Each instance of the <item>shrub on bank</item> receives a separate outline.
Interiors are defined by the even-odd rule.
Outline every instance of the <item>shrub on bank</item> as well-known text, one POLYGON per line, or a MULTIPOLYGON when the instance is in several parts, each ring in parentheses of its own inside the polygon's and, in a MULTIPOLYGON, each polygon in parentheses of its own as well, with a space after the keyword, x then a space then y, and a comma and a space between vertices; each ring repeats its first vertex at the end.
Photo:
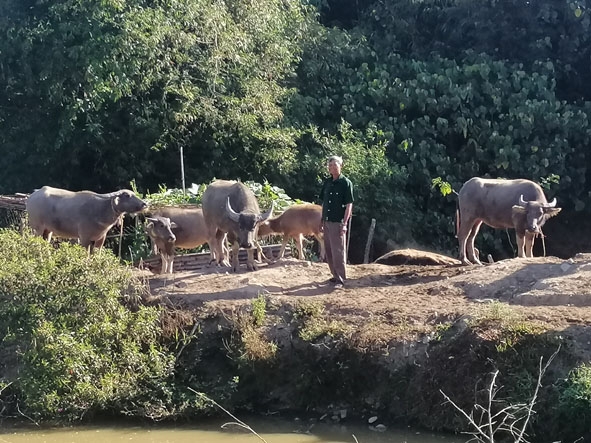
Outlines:
POLYGON ((591 418, 591 365, 588 363, 584 363, 570 371, 568 377, 564 382, 564 388, 561 393, 559 401, 559 405, 562 421, 569 423, 570 427, 569 431, 569 435, 564 437, 578 438, 585 433, 590 434, 589 425, 591 418))
POLYGON ((6 411, 17 406, 21 413, 36 419, 77 419, 96 411, 148 415, 162 413, 150 408, 161 408, 158 401, 146 396, 146 391, 162 391, 166 389, 166 380, 172 370, 173 358, 160 346, 159 309, 137 305, 142 285, 132 277, 128 268, 121 266, 113 254, 105 250, 90 256, 84 248, 64 242, 55 247, 38 237, 0 229, 0 361, 0 399, 6 411))

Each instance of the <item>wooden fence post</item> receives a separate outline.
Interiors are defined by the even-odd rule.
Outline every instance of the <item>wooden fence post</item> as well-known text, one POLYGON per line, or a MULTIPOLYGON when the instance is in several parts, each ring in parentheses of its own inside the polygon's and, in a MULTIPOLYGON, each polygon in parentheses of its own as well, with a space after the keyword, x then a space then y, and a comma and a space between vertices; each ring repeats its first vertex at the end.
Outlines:
POLYGON ((365 250, 363 263, 366 264, 370 261, 369 260, 370 249, 374 233, 376 223, 376 219, 372 218, 365 250))

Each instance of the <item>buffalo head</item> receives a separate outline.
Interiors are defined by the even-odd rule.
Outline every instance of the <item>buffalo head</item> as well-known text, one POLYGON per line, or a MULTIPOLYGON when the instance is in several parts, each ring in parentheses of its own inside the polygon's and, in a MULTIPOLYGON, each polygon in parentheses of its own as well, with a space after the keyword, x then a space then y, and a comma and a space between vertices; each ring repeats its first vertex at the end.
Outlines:
POLYGON ((255 247, 257 228, 260 223, 264 222, 272 216, 274 205, 273 203, 268 211, 262 214, 258 214, 247 212, 238 213, 232 208, 229 195, 226 201, 226 214, 230 220, 238 224, 239 228, 238 235, 238 240, 240 247, 247 249, 255 247))
POLYGON ((108 194, 111 198, 111 204, 112 208, 115 212, 120 214, 125 213, 132 213, 139 212, 143 210, 147 207, 146 203, 135 195, 132 191, 128 190, 122 190, 114 193, 108 194))
POLYGON ((171 243, 176 241, 176 237, 172 231, 172 229, 177 227, 176 222, 171 222, 170 218, 159 216, 152 217, 146 217, 147 222, 146 229, 151 238, 158 239, 171 243))
POLYGON ((523 199, 523 195, 520 195, 519 204, 512 207, 512 211, 514 215, 525 216, 526 223, 525 228, 529 233, 539 234, 546 220, 558 214, 561 210, 561 208, 556 208, 557 201, 555 197, 550 203, 542 203, 534 200, 530 201, 526 201, 523 199))

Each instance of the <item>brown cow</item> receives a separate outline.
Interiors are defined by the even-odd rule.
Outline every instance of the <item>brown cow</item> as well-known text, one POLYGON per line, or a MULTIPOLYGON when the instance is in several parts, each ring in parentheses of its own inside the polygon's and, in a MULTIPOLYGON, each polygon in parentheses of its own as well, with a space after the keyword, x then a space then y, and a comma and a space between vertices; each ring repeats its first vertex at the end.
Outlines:
POLYGON ((291 206, 280 215, 266 221, 259 226, 259 236, 264 236, 273 233, 279 233, 283 234, 283 241, 278 258, 283 258, 287 242, 291 238, 295 239, 299 259, 304 260, 305 256, 303 249, 303 239, 304 235, 312 235, 318 240, 320 248, 320 258, 324 260, 324 245, 323 236, 320 231, 322 212, 322 207, 315 204, 300 204, 291 206))
POLYGON ((122 214, 140 212, 148 206, 130 190, 122 190, 105 194, 99 194, 89 191, 74 192, 62 189, 45 186, 33 192, 27 199, 26 206, 30 226, 37 235, 41 235, 50 242, 52 235, 57 237, 73 239, 77 238, 82 246, 92 251, 103 246, 107 233, 117 222, 122 214))

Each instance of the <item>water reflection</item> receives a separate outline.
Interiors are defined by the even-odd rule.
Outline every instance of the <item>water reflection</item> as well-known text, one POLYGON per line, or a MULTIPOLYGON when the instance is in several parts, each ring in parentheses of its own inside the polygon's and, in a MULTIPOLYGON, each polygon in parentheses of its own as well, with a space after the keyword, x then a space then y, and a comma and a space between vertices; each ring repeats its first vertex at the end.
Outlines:
MULTIPOLYGON (((220 429, 224 421, 196 425, 170 426, 137 426, 129 425, 80 427, 49 429, 0 429, 0 443, 94 443, 117 442, 166 443, 235 443, 240 442, 249 443, 262 441, 259 437, 236 426, 232 426, 220 429)), ((455 436, 434 434, 408 429, 388 429, 382 433, 369 430, 367 426, 357 425, 340 426, 342 425, 311 424, 277 419, 263 420, 257 418, 245 421, 268 443, 357 443, 420 443, 461 443, 465 440, 455 436)))

